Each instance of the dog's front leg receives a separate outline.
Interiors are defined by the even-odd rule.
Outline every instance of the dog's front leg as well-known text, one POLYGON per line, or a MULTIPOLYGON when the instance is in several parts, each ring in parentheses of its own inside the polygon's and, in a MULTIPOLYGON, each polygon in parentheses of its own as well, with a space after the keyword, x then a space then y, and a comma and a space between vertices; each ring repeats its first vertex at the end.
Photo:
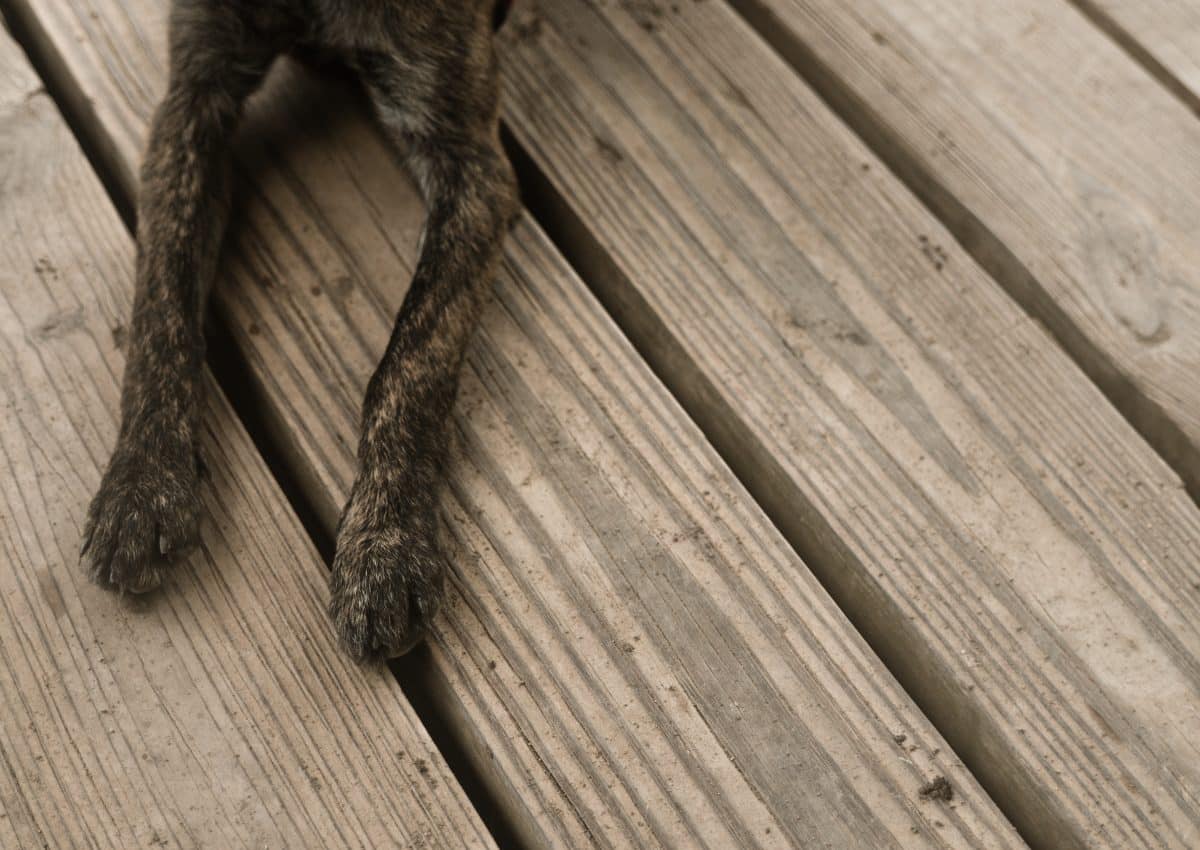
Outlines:
POLYGON ((346 649, 356 658, 389 657, 406 651, 422 636, 438 606, 443 586, 443 560, 437 544, 437 501, 448 420, 464 355, 494 277, 504 238, 517 209, 514 175, 498 141, 493 79, 481 78, 475 110, 438 113, 435 100, 411 103, 411 76, 399 69, 389 75, 386 63, 366 78, 385 125, 399 136, 427 199, 425 237, 411 287, 397 317, 391 338, 365 396, 358 456, 360 468, 340 524, 331 587, 331 613, 346 649), (414 133, 413 112, 430 116, 414 133))
POLYGON ((195 542, 199 517, 197 438, 204 348, 201 320, 227 214, 229 187, 227 144, 245 97, 260 81, 273 56, 233 14, 212 3, 181 0, 173 10, 170 35, 170 87, 154 118, 142 171, 135 292, 121 400, 121 421, 116 448, 89 510, 82 549, 83 560, 94 580, 113 589, 142 593, 160 585, 166 566, 195 542))

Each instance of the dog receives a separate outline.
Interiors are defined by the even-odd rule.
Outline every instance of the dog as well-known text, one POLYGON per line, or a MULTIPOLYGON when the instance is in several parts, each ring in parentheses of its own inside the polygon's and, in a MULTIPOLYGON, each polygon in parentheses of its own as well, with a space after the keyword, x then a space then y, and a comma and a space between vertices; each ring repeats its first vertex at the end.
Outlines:
POLYGON ((363 402, 357 476, 338 526, 328 608, 342 645, 357 660, 402 655, 423 637, 444 593, 444 562, 437 543, 437 493, 451 409, 466 348, 493 280, 505 237, 518 213, 515 175, 499 141, 497 73, 491 0, 174 0, 169 21, 169 84, 152 122, 140 179, 135 295, 121 396, 121 422, 115 450, 88 511, 80 557, 93 580, 119 592, 144 593, 160 586, 170 566, 197 543, 200 516, 198 440, 204 356, 203 315, 230 207, 230 141, 246 98, 259 86, 275 59, 284 54, 332 56, 359 76, 383 128, 402 152, 427 204, 425 231, 413 280, 363 402))

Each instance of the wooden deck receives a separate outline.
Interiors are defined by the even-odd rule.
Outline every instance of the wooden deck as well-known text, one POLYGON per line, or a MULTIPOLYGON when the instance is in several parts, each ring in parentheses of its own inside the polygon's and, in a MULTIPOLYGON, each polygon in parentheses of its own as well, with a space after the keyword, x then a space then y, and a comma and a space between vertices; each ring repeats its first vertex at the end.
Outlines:
POLYGON ((356 93, 282 62, 250 109, 238 149, 239 204, 215 296, 218 379, 209 383, 205 544, 156 599, 122 602, 86 583, 74 560, 83 515, 115 434, 121 327, 130 300, 132 239, 117 210, 131 210, 146 123, 164 83, 165 0, 0 0, 20 44, 0 37, 0 552, 0 848, 95 847, 1113 848, 1200 848, 1200 202, 1200 3, 1195 0, 708 0, 671 3, 522 0, 500 36, 507 123, 527 199, 463 380, 443 516, 452 564, 451 599, 426 649, 390 670, 357 667, 339 655, 324 617, 324 544, 352 479, 358 404, 412 270, 423 210, 356 93))

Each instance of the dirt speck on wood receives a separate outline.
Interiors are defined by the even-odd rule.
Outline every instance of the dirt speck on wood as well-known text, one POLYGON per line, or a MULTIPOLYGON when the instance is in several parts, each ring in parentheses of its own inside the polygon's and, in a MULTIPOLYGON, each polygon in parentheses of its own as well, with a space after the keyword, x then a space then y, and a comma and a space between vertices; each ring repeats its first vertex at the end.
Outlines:
POLYGON ((919 788, 919 795, 921 799, 930 800, 938 800, 947 802, 953 799, 954 793, 953 789, 948 779, 939 775, 919 788))

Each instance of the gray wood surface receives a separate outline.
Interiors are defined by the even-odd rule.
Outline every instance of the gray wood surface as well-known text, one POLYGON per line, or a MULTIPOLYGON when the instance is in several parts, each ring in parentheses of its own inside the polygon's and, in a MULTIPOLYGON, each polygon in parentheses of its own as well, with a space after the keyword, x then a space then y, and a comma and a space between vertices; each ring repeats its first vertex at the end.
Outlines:
POLYGON ((1200 244, 1195 235, 1200 229, 1200 123, 1191 111, 1067 0, 1015 0, 1001 4, 980 0, 861 0, 736 0, 778 49, 818 85, 823 95, 915 190, 996 278, 1053 333, 1110 398, 1184 478, 1194 496, 1200 496, 1200 244))
MULTIPOLYGON (((451 599, 433 637, 428 688, 523 839, 537 847, 1021 847, 1016 834, 832 603, 531 221, 525 219, 512 237, 495 299, 470 358, 454 422, 456 440, 444 512, 453 566, 451 599), (948 777, 955 794, 950 801, 923 798, 919 789, 937 776, 948 777)), ((351 95, 284 70, 250 112, 240 157, 243 201, 216 296, 275 429, 324 521, 331 526, 351 480, 358 402, 411 273, 422 214, 414 191, 351 95)), ((131 193, 140 135, 162 78, 162 4, 148 0, 35 0, 15 5, 125 189, 131 193)))
MULTIPOLYGON (((842 604, 1031 842, 1044 847, 1197 847, 1200 836, 1200 515, 1179 480, 1044 332, 957 246, 952 237, 725 3, 607 4, 557 0, 517 5, 502 46, 510 127, 544 178, 536 208, 601 298, 842 604)), ((918 99, 900 86, 923 60, 911 50, 880 79, 899 104, 918 99)), ((937 168, 986 170, 960 143, 937 146, 937 168)), ((937 33, 986 4, 945 5, 918 25, 937 33)), ((943 79, 928 71, 929 101, 977 105, 965 80, 941 97, 943 79)), ((1159 350, 1168 361, 1190 351, 1191 328, 1182 326, 1159 350)), ((1056 229, 1029 219, 1012 227, 1020 240, 1054 239, 1056 229)), ((874 70, 882 49, 869 38, 852 60, 874 70)), ((1126 150, 1129 183, 1151 169, 1126 150)), ((1117 217, 1123 208, 1097 187, 1095 200, 1117 217)), ((1066 123, 1079 102, 1064 98, 1054 108, 1066 123)), ((1184 184, 1196 165, 1176 159, 1175 178, 1184 184)), ((835 19, 874 3, 838 3, 835 19)), ((994 47, 988 42, 959 47, 962 58, 994 47)), ((1187 288, 1183 300, 1164 321, 1185 321, 1187 288)), ((1162 241, 1162 267, 1183 273, 1162 241)), ((1102 74, 1109 57, 1077 59, 1102 74)), ((1026 174, 1014 167, 1009 174, 1017 188, 1029 188, 1026 174)), ((1114 217, 1112 234, 1137 236, 1114 217)), ((873 25, 884 28, 893 14, 880 9, 873 25)), ((1177 140, 1193 131, 1172 119, 1177 140)))
POLYGON ((77 561, 84 514, 116 435, 121 356, 116 343, 131 301, 132 241, 58 112, 14 43, 0 30, 0 565, 0 848, 186 848, 491 847, 495 846, 388 671, 360 669, 343 657, 330 635, 324 611, 326 574, 320 560, 226 402, 211 381, 202 444, 208 472, 202 498, 207 512, 199 551, 176 569, 168 591, 154 597, 118 597, 89 583, 77 561))

